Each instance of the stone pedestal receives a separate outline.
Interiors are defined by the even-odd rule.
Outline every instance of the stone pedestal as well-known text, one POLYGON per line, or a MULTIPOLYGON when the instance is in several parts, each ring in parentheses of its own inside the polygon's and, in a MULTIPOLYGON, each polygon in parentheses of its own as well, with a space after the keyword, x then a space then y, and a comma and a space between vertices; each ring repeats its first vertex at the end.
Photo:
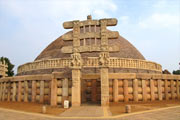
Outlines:
POLYGON ((81 102, 81 85, 80 87, 81 83, 81 73, 80 69, 72 69, 72 107, 75 106, 80 106, 81 102))
POLYGON ((108 72, 108 68, 106 67, 102 67, 100 70, 101 84, 101 105, 104 106, 108 106, 109 104, 109 78, 108 74, 109 76, 108 72))

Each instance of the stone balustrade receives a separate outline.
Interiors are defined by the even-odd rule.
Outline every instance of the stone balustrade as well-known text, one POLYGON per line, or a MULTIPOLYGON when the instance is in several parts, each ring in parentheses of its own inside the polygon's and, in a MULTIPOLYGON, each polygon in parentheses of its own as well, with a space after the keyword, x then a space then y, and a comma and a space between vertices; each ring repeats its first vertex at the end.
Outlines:
POLYGON ((28 102, 34 102, 47 104, 51 104, 52 106, 61 105, 62 105, 64 99, 65 100, 69 100, 71 103, 71 88, 72 83, 71 79, 67 78, 61 73, 54 73, 50 74, 38 75, 34 75, 18 76, 1 78, 0 81, 0 101, 9 101, 28 102))
MULTIPOLYGON (((64 100, 69 100, 71 104, 73 91, 72 86, 72 78, 70 78, 63 73, 55 72, 51 74, 37 75, 29 75, 9 77, 1 78, 0 81, 0 101, 8 101, 29 102, 33 102, 51 104, 52 106, 63 105, 64 100)), ((166 75, 162 74, 128 73, 109 73, 108 76, 109 83, 107 87, 108 87, 109 91, 109 102, 126 102, 133 101, 138 102, 142 101, 167 100, 180 99, 180 75, 166 75)), ((82 86, 82 99, 81 97, 82 102, 87 98, 93 101, 98 101, 102 100, 101 97, 103 90, 100 86, 101 86, 100 78, 100 74, 82 74, 81 78, 82 86), (96 87, 98 89, 91 89, 96 87), (85 83, 87 87, 85 87, 85 83), (97 79, 97 84, 96 82, 97 79), (89 91, 91 92, 86 92, 89 91)))
MULTIPOLYGON (((161 65, 154 62, 144 60, 136 59, 122 58, 110 57, 109 66, 111 68, 130 68, 139 69, 150 70, 160 72, 162 72, 162 68, 161 65)), ((41 60, 28 63, 22 65, 18 67, 18 74, 23 72, 35 70, 44 69, 57 68, 61 68, 70 67, 71 65, 71 58, 63 59, 57 58, 59 59, 53 59, 41 60)), ((83 58, 83 62, 82 67, 89 67, 87 68, 95 67, 99 67, 99 58, 97 57, 90 57, 86 58, 83 58)))
MULTIPOLYGON (((143 101, 167 100, 180 99, 180 75, 176 75, 158 74, 137 73, 136 73, 109 73, 109 101, 112 102, 127 102, 132 101, 136 102, 143 101)), ((93 81, 96 80, 100 82, 100 75, 98 74, 86 74, 82 75, 82 81, 87 81, 86 85, 87 87, 83 88, 83 90, 87 90, 82 93, 82 100, 86 99, 90 99, 89 98, 93 100, 95 98, 99 100, 100 100, 99 96, 99 89, 97 88, 93 88, 93 81), (96 90, 95 94, 93 91, 96 89, 96 90), (90 96, 98 96, 96 97, 92 97, 90 96), (88 89, 91 88, 93 89, 88 89)), ((102 92, 103 88, 102 90, 101 88, 101 94, 102 92)))
POLYGON ((3 76, 1 77, 6 77, 7 76, 6 72, 8 71, 7 68, 8 67, 4 62, 3 64, 0 60, 0 77, 3 76))

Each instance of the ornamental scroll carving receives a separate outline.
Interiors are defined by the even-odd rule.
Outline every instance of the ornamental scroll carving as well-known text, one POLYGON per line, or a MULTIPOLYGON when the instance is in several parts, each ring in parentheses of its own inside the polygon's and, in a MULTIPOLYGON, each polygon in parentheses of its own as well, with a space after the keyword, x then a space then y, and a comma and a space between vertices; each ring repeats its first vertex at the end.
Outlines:
POLYGON ((108 52, 102 52, 101 54, 100 52, 99 61, 99 66, 101 66, 108 67, 110 59, 109 54, 108 52))
POLYGON ((76 68, 80 68, 82 64, 82 61, 80 53, 73 53, 75 54, 71 54, 71 59, 72 59, 71 63, 71 67, 76 68))

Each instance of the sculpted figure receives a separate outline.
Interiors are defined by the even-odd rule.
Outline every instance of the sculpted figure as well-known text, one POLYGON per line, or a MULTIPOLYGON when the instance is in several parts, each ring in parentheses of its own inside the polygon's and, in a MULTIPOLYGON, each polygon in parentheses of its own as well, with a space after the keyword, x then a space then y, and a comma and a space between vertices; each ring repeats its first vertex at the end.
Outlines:
POLYGON ((108 66, 109 62, 109 53, 108 52, 104 52, 100 54, 99 61, 99 65, 102 66, 108 66))
POLYGON ((71 66, 74 67, 80 67, 82 62, 81 61, 81 57, 79 53, 75 53, 71 55, 72 61, 71 62, 71 66))

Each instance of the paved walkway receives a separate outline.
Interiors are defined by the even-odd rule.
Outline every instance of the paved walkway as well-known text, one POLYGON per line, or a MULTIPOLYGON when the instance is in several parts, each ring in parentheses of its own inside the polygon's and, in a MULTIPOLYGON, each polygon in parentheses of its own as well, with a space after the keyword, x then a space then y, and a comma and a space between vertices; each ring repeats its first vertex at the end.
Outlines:
POLYGON ((64 113, 60 114, 60 117, 93 117, 91 116, 96 117, 110 116, 112 115, 109 109, 109 107, 93 106, 81 106, 79 107, 71 107, 68 111, 67 109, 64 113))
POLYGON ((143 112, 128 114, 118 116, 106 117, 96 117, 92 118, 84 117, 78 118, 80 117, 67 117, 69 118, 62 117, 57 117, 40 114, 31 113, 21 112, 16 111, 12 110, 2 109, 0 107, 0 120, 68 120, 66 119, 71 120, 79 119, 90 120, 96 120, 100 119, 107 120, 111 119, 114 120, 180 120, 180 106, 175 107, 167 108, 166 108, 158 110, 152 110, 148 112, 143 112))

